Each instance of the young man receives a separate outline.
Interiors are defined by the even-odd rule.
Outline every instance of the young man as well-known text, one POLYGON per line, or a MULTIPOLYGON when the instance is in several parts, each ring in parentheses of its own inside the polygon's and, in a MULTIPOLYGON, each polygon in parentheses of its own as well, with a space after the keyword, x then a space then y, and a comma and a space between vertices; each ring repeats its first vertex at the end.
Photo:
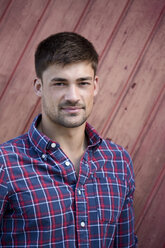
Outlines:
POLYGON ((36 117, 30 128, 29 132, 2 145, 0 151, 0 247, 36 248, 41 247, 50 248, 54 247, 61 248, 74 248, 79 247, 88 248, 136 247, 136 239, 134 233, 133 197, 134 187, 134 178, 132 164, 129 154, 121 147, 107 140, 102 139, 93 128, 86 122, 91 112, 94 99, 98 91, 98 79, 96 75, 98 56, 92 44, 82 36, 74 33, 65 32, 50 36, 39 44, 35 54, 35 63, 37 78, 34 83, 35 92, 41 99, 42 114, 36 117))

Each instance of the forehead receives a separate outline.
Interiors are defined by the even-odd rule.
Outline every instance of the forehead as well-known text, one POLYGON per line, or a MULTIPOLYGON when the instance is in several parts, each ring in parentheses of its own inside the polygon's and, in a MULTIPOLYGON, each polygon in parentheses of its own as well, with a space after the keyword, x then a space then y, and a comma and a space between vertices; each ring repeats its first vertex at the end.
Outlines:
POLYGON ((44 71, 42 76, 43 80, 51 80, 52 77, 56 77, 68 79, 76 79, 82 77, 89 77, 89 76, 93 78, 94 76, 94 71, 92 67, 91 63, 85 61, 83 62, 73 63, 63 66, 64 65, 55 64, 51 65, 44 71))

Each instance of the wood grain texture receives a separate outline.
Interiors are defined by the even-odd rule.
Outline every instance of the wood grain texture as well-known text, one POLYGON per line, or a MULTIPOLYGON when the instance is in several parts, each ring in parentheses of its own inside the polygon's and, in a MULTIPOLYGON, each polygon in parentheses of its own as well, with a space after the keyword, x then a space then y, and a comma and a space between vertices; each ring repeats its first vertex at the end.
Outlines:
POLYGON ((164 209, 165 197, 164 188, 165 190, 165 169, 163 172, 163 179, 161 183, 158 191, 154 198, 154 199, 143 220, 143 223, 138 233, 139 237, 139 247, 143 247, 143 248, 147 247, 151 247, 155 248, 162 247, 165 242, 165 230, 164 226, 165 220, 165 213, 164 209))
POLYGON ((12 1, 13 0, 1 0, 0 3, 0 22, 1 22, 7 12, 10 5, 12 1))
POLYGON ((113 1, 105 0, 103 5, 103 2, 99 0, 95 0, 97 1, 91 1, 91 3, 88 9, 88 10, 82 19, 81 22, 77 28, 76 31, 88 38, 89 40, 95 44, 96 49, 100 56, 102 56, 102 54, 107 42, 114 31, 114 26, 116 32, 116 25, 121 15, 123 16, 125 14, 122 14, 123 10, 128 8, 129 4, 132 1, 124 0, 113 1), (102 14, 105 13, 107 14, 102 14))
POLYGON ((162 54, 162 57, 165 50, 165 28, 165 17, 156 32, 154 39, 150 43, 141 62, 137 68, 132 79, 129 84, 130 85, 125 94, 121 103, 118 111, 116 111, 115 116, 113 120, 110 124, 106 135, 109 136, 118 143, 122 144, 125 148, 126 147, 130 152, 135 141, 135 137, 137 137, 147 118, 152 108, 155 104, 157 97, 162 89, 165 83, 165 60, 160 58, 160 54, 162 54), (130 133, 126 135, 128 129, 130 133), (140 104, 143 103, 143 105, 140 104))
POLYGON ((1 24, 0 22, 1 27, 0 32, 1 39, 0 48, 0 57, 4 59, 0 59, 0 69, 1 67, 0 78, 1 83, 0 86, 0 100, 11 81, 17 67, 20 62, 21 58, 24 54, 34 29, 38 21, 47 2, 47 0, 41 0, 40 2, 36 1, 24 1, 16 0, 11 3, 7 12, 3 18, 1 24), (32 16, 32 13, 34 8, 36 10, 32 16))
POLYGON ((111 44, 102 63, 101 67, 99 71, 100 79, 100 91, 99 96, 97 100, 90 120, 93 125, 95 125, 97 130, 102 132, 103 136, 107 131, 107 127, 109 123, 113 118, 113 116, 116 112, 117 107, 119 106, 122 99, 129 87, 130 80, 134 73, 137 65, 137 61, 139 61, 139 55, 142 58, 141 52, 159 16, 163 6, 164 1, 160 1, 155 10, 155 5, 157 1, 153 0, 149 2, 146 0, 142 0, 138 1, 134 1, 129 9, 129 10, 115 38, 111 44), (101 113, 98 122, 98 112, 101 113))
POLYGON ((136 177, 136 182, 135 203, 136 219, 143 218, 142 213, 144 208, 147 203, 148 197, 152 191, 153 188, 156 182, 159 180, 160 172, 164 169, 165 165, 165 124, 164 126, 165 120, 165 113, 164 115, 165 107, 165 89, 162 100, 155 115, 148 131, 145 136, 143 141, 137 152, 135 157, 133 157, 134 165, 134 169, 136 177))

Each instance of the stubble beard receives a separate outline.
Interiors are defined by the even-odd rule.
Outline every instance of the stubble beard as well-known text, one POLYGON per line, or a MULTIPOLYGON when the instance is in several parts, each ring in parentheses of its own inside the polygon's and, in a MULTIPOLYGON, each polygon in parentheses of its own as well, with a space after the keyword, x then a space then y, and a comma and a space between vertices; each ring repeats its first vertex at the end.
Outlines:
MULTIPOLYGON (((43 102, 43 106, 44 112, 47 117, 51 122, 60 126, 62 126, 66 128, 76 128, 84 124, 87 120, 89 116, 89 113, 87 116, 86 111, 86 110, 85 106, 83 106, 79 113, 63 113, 62 107, 60 106, 59 105, 57 111, 51 111, 50 109, 45 102, 44 100, 43 102), (83 113, 80 112, 83 111, 83 113)), ((62 106, 64 106, 63 104, 62 106)), ((66 106, 68 106, 67 104, 66 106)))

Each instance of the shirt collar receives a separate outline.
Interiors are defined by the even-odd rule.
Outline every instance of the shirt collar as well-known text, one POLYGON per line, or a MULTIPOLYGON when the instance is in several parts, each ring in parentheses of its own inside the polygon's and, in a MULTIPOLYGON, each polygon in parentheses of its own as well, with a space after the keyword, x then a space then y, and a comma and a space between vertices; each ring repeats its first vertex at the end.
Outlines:
POLYGON ((86 123, 86 129, 85 129, 87 137, 88 137, 88 145, 89 147, 93 147, 99 145, 102 140, 102 139, 93 127, 88 123, 86 123))
MULTIPOLYGON (((50 148, 50 144, 55 143, 57 148, 60 145, 54 141, 53 141, 37 129, 37 126, 40 121, 41 121, 42 116, 41 114, 36 117, 35 118, 28 132, 28 135, 30 142, 34 148, 34 149, 38 151, 38 152, 45 153, 48 148, 49 146, 50 148)), ((86 123, 86 127, 85 129, 88 140, 88 146, 90 147, 94 147, 100 144, 101 140, 102 140, 101 138, 93 127, 88 123, 86 123)))

